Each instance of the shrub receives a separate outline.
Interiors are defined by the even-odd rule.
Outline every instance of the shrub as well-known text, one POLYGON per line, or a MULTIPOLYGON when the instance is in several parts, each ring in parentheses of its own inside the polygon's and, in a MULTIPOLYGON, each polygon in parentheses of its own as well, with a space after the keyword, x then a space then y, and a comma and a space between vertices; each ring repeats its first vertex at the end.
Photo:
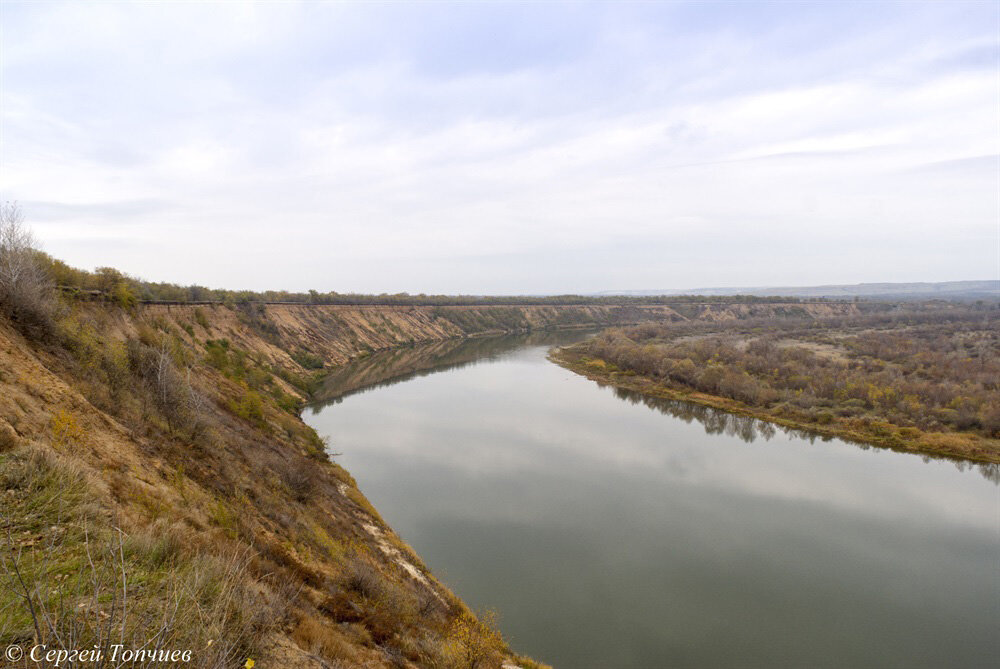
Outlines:
POLYGON ((70 412, 62 409, 51 417, 50 422, 50 426, 54 448, 55 447, 60 450, 77 446, 81 443, 84 437, 84 431, 78 422, 75 416, 70 412))
POLYGON ((286 467, 281 470, 280 474, 283 481, 293 495, 295 499, 301 503, 305 503, 311 499, 316 489, 317 477, 315 465, 304 459, 298 459, 292 462, 286 462, 286 467))
POLYGON ((230 347, 230 343, 227 339, 213 340, 209 339, 205 344, 206 354, 206 363, 224 373, 227 371, 229 364, 229 359, 228 355, 230 347))
POLYGON ((134 310, 138 303, 138 299, 127 282, 122 280, 115 283, 109 294, 109 298, 113 303, 122 308, 130 311, 134 310))
POLYGON ((355 553, 349 557, 349 564, 342 580, 342 584, 345 590, 356 593, 366 598, 376 598, 382 593, 384 580, 375 568, 368 562, 355 553))
POLYGON ((129 339, 126 343, 126 352, 130 368, 135 376, 145 388, 146 392, 171 429, 191 426, 197 417, 192 409, 199 404, 196 394, 185 377, 177 368, 174 360, 175 354, 165 336, 161 335, 159 347, 155 348, 139 339, 129 339))
POLYGON ((238 400, 230 403, 230 408, 235 414, 243 419, 261 426, 266 424, 263 399, 255 390, 246 389, 238 400))
POLYGON ((505 646, 496 626, 496 612, 488 611, 480 614, 479 619, 469 614, 460 615, 453 620, 447 636, 446 655, 458 666, 474 669, 499 664, 505 646))
POLYGON ((311 370, 321 369, 325 366, 321 357, 304 350, 299 350, 292 354, 293 360, 303 368, 311 370))
POLYGON ((823 425, 830 424, 834 419, 834 414, 829 411, 819 411, 815 416, 814 420, 819 424, 823 425))
POLYGON ((315 618, 302 616, 299 620, 291 635, 293 639, 302 649, 328 660, 346 660, 354 666, 360 666, 358 653, 352 645, 349 637, 335 627, 315 618))
POLYGON ((979 420, 983 430, 993 437, 1000 437, 1000 403, 995 403, 988 405, 984 405, 979 414, 979 420))

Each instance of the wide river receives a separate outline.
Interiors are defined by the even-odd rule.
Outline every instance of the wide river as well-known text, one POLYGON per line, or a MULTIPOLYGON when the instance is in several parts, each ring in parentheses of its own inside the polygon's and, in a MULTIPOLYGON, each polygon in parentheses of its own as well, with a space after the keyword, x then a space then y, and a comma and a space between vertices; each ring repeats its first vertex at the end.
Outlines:
POLYGON ((922 457, 785 432, 770 425, 685 403, 646 400, 596 384, 546 360, 548 348, 583 338, 580 332, 442 343, 379 354, 336 370, 324 389, 325 404, 306 411, 306 420, 323 435, 386 521, 417 551, 434 573, 474 609, 495 609, 513 649, 560 668, 761 667, 1000 667, 1000 495, 996 469, 922 457))

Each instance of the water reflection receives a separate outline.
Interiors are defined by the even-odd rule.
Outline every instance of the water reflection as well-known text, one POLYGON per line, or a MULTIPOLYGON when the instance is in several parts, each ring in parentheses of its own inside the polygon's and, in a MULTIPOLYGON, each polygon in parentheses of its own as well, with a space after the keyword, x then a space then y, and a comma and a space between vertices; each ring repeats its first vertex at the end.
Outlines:
POLYGON ((705 407, 617 393, 547 362, 548 341, 456 342, 359 362, 359 368, 340 370, 342 403, 311 414, 307 420, 322 434, 331 436, 344 464, 387 521, 415 548, 427 564, 471 606, 499 609, 502 627, 516 649, 558 667, 636 669, 655 667, 989 667, 1000 654, 995 622, 1000 618, 1000 584, 994 576, 1000 547, 996 477, 985 480, 966 467, 881 449, 858 449, 835 439, 827 443, 705 407), (430 373, 436 355, 449 366, 447 373, 430 373), (376 392, 357 392, 363 380, 382 384, 376 392))
POLYGON ((416 345, 375 353, 336 368, 325 378, 321 387, 315 394, 310 409, 315 414, 327 406, 338 403, 354 393, 370 391, 400 383, 422 376, 454 370, 494 360, 528 346, 566 345, 580 341, 595 334, 593 330, 569 330, 565 331, 542 331, 508 336, 455 339, 416 345))
MULTIPOLYGON (((777 425, 748 416, 728 412, 712 407, 690 402, 648 396, 633 390, 615 387, 611 387, 615 396, 632 404, 640 404, 688 423, 695 421, 703 425, 706 434, 724 434, 738 438, 747 443, 751 443, 760 438, 770 441, 779 431, 785 434, 807 439, 819 438, 826 441, 831 439, 812 433, 777 425)), ((598 383, 602 387, 607 387, 605 383, 598 383)))
MULTIPOLYGON (((599 387, 610 387, 616 397, 632 404, 639 404, 688 423, 699 422, 707 434, 723 434, 738 438, 747 443, 752 443, 759 438, 769 442, 778 433, 813 443, 818 441, 826 443, 834 441, 834 437, 810 431, 779 425, 750 416, 732 413, 712 407, 691 402, 649 396, 633 390, 611 386, 598 382, 599 387)), ((976 463, 951 457, 920 454, 921 459, 925 462, 948 460, 960 471, 977 471, 985 478, 1000 486, 1000 465, 992 463, 976 463)), ((838 441, 851 444, 863 450, 879 447, 839 436, 838 441)))
MULTIPOLYGON (((594 330, 570 330, 566 331, 545 331, 505 336, 445 340, 374 353, 334 369, 324 380, 308 409, 314 415, 354 394, 374 391, 428 375, 442 373, 491 362, 531 347, 566 346, 593 336, 594 330)), ((814 443, 834 441, 833 437, 806 430, 797 429, 691 402, 648 396, 633 390, 611 386, 597 381, 600 388, 609 388, 618 399, 634 404, 639 404, 687 423, 698 422, 708 435, 728 435, 750 444, 759 439, 768 441, 780 434, 814 443)), ((943 456, 920 455, 925 462, 944 459, 952 462, 959 471, 976 470, 986 479, 1000 486, 1000 464, 975 463, 943 456)), ((863 450, 879 447, 843 438, 836 438, 840 442, 849 443, 863 450)))

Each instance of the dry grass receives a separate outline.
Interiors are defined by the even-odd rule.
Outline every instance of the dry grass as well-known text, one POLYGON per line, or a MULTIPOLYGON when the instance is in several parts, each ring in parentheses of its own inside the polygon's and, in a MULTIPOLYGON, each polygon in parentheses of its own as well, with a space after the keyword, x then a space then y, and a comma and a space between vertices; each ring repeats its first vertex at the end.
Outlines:
POLYGON ((21 340, 0 322, 0 388, 0 493, 18 550, 16 570, 24 574, 23 597, 8 587, 0 588, 0 630, 5 638, 28 639, 36 636, 28 601, 68 625, 57 633, 103 643, 110 633, 137 643, 152 638, 197 649, 198 666, 240 666, 249 655, 264 660, 273 652, 280 666, 308 666, 315 655, 333 666, 460 666, 440 660, 454 617, 463 611, 462 603, 428 575, 428 584, 416 583, 361 525, 377 525, 384 541, 415 565, 420 563, 387 527, 344 469, 324 459, 325 443, 278 403, 292 388, 276 374, 284 359, 224 308, 203 311, 208 327, 185 328, 192 315, 159 311, 151 318, 79 303, 62 315, 56 344, 21 340), (205 337, 225 334, 246 354, 223 365, 231 377, 206 361, 205 337), (253 391, 257 400, 242 417, 226 410, 232 398, 253 391), (97 586, 96 603, 72 611, 97 586), (58 514, 77 514, 74 521, 53 519, 58 514), (117 594, 126 585, 127 603, 117 594), (62 599, 41 596, 56 590, 62 599))
POLYGON ((4 492, 3 550, 0 554, 0 637, 11 643, 46 643, 56 648, 109 648, 113 642, 133 648, 193 648, 198 666, 223 669, 258 653, 274 621, 274 602, 249 585, 246 576, 247 556, 242 553, 209 554, 194 548, 182 529, 161 524, 146 528, 124 528, 102 512, 81 471, 39 446, 23 446, 0 456, 4 492))
POLYGON ((298 621, 291 635, 292 639, 303 649, 312 654, 317 655, 328 661, 343 661, 351 663, 355 666, 360 662, 361 655, 358 651, 358 646, 372 643, 370 637, 360 634, 353 628, 348 627, 348 633, 343 632, 341 627, 317 618, 302 616, 298 621))
POLYGON ((16 448, 21 443, 21 439, 14 429, 5 421, 0 422, 0 453, 16 448))

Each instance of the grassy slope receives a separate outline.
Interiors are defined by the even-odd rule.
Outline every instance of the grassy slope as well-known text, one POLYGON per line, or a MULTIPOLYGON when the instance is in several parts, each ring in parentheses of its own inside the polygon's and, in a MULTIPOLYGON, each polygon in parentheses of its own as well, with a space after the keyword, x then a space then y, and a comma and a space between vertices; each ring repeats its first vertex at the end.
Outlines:
POLYGON ((147 308, 135 313, 78 303, 60 317, 58 342, 32 342, 0 322, 0 462, 5 552, 0 603, 0 638, 27 645, 37 636, 103 644, 112 637, 143 642, 158 632, 166 646, 194 648, 199 666, 233 666, 251 656, 271 666, 488 666, 516 660, 501 639, 429 573, 418 557, 386 525, 342 468, 326 459, 322 442, 299 418, 296 411, 324 367, 378 348, 500 330, 508 323, 542 326, 576 324, 582 314, 465 310, 455 320, 417 308, 277 308, 249 311, 224 308, 147 308), (166 352, 179 377, 201 398, 196 419, 173 420, 157 403, 157 389, 137 376, 134 350, 166 352), (57 623, 33 621, 27 601, 57 623))
POLYGON ((728 398, 712 395, 681 387, 666 385, 651 378, 620 370, 614 365, 603 360, 587 356, 581 346, 560 348, 550 355, 551 359, 564 367, 598 382, 637 391, 650 396, 693 402, 743 415, 751 416, 789 427, 898 450, 958 458, 981 462, 1000 463, 1000 441, 968 433, 949 433, 927 432, 911 427, 899 427, 883 421, 864 421, 854 418, 833 417, 831 422, 824 424, 792 418, 777 411, 745 404, 728 398))

